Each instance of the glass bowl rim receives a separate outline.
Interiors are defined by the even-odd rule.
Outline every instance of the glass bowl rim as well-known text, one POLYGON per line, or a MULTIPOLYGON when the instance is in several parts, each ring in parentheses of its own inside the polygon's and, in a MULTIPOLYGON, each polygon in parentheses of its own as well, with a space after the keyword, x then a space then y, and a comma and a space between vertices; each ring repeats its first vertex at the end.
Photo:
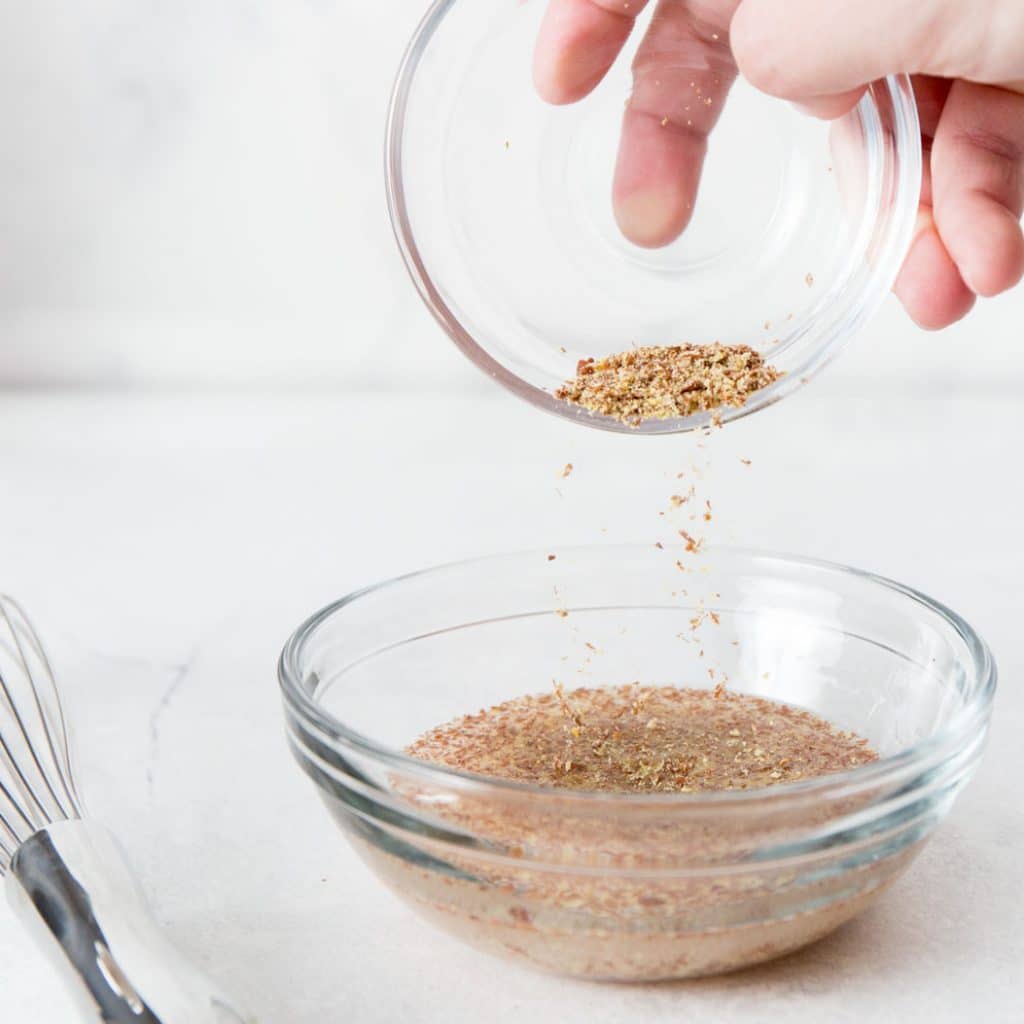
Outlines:
MULTIPOLYGON (((826 795, 832 798, 853 795, 898 775, 946 763, 984 734, 990 716, 999 674, 989 645, 967 621, 949 607, 911 587, 875 573, 830 561, 746 547, 718 545, 707 550, 757 563, 775 564, 856 579, 904 597, 935 615, 965 643, 977 681, 967 703, 944 727, 916 744, 863 766, 816 777, 757 789, 699 793, 606 793, 560 789, 512 780, 501 779, 423 761, 360 733, 324 709, 302 686, 300 660, 308 641, 322 624, 361 598, 397 587, 411 580, 456 569, 478 568, 495 561, 540 559, 548 549, 520 550, 451 561, 410 572, 353 591, 309 616, 289 637, 278 660, 278 683, 286 707, 306 729, 311 728, 332 745, 351 748, 392 770, 430 780, 437 785, 466 792, 494 792, 530 797, 540 800, 638 807, 675 807, 680 809, 745 808, 826 795)), ((564 554, 582 553, 601 556, 649 551, 645 544, 591 544, 559 547, 564 554)))
POLYGON ((911 77, 904 74, 890 75, 870 85, 862 102, 868 102, 880 85, 887 88, 892 100, 895 123, 895 146, 899 159, 893 187, 898 199, 892 203, 891 241, 876 260, 870 281, 859 296, 847 295, 845 304, 837 299, 827 308, 842 313, 841 326, 831 328, 824 339, 803 355, 801 364, 755 394, 742 406, 662 420, 646 420, 637 427, 566 403, 512 371, 474 339, 441 293, 426 264, 413 231, 407 204, 402 155, 407 106, 422 57, 443 19, 460 0, 433 0, 414 32, 399 63, 387 111, 384 151, 384 176, 388 211, 394 236, 409 277, 430 314, 466 358, 509 392, 550 414, 608 432, 641 436, 661 436, 695 430, 714 420, 724 422, 739 419, 770 406, 798 390, 835 359, 861 327, 878 311, 893 285, 915 235, 923 167, 923 151, 920 138, 920 124, 911 77))

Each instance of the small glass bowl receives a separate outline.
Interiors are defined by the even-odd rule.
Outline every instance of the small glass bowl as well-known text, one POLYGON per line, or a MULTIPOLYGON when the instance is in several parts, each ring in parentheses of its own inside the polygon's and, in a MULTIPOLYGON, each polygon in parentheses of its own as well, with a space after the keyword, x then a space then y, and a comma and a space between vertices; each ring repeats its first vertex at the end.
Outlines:
POLYGON ((568 108, 541 102, 531 82, 531 54, 545 4, 538 0, 436 0, 419 27, 401 64, 389 114, 385 168, 390 215, 403 258, 426 306, 466 356, 506 388, 542 409, 600 429, 646 434, 676 433, 703 426, 710 414, 644 422, 638 428, 582 410, 553 396, 583 358, 607 356, 636 346, 710 342, 745 343, 761 351, 784 376, 740 407, 721 410, 724 421, 755 411, 792 392, 835 356, 889 294, 911 242, 920 193, 922 160, 919 123, 910 80, 900 76, 875 83, 852 114, 831 123, 815 120, 739 81, 725 98, 706 82, 707 67, 693 67, 707 86, 695 101, 723 111, 713 132, 692 222, 676 243, 654 251, 628 244, 613 220, 611 190, 623 102, 631 95, 629 47, 593 94, 568 108))
POLYGON ((728 971, 786 953, 826 934, 865 908, 904 870, 948 810, 980 759, 997 675, 987 646, 958 615, 907 587, 853 569, 769 554, 715 549, 681 595, 678 570, 664 552, 633 547, 592 548, 492 557, 422 572, 357 592, 324 609, 300 627, 284 648, 279 668, 290 747, 352 843, 382 880, 426 917, 475 946, 554 972, 597 979, 656 980, 728 971), (566 791, 486 778, 410 759, 401 750, 426 730, 467 713, 563 682, 566 688, 631 683, 707 686, 709 665, 728 673, 730 688, 801 706, 869 739, 881 760, 846 772, 754 790, 704 794, 616 795, 566 791), (700 626, 699 644, 684 642, 701 601, 719 617, 700 626))

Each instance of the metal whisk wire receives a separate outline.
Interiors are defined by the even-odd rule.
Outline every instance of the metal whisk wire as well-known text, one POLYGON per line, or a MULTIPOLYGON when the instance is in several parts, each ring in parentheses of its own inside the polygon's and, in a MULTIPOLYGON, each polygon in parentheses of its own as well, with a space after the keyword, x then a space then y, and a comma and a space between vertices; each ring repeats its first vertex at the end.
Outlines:
POLYGON ((67 724, 51 663, 30 620, 17 602, 0 593, 0 878, 15 914, 29 926, 66 977, 83 1018, 93 1024, 252 1024, 252 1019, 238 1010, 216 985, 167 940, 149 914, 136 881, 114 837, 102 825, 85 817, 73 778, 67 724))
POLYGON ((33 626, 18 602, 0 593, 0 878, 6 873, 17 846, 51 822, 82 817, 81 804, 73 781, 67 726, 52 666, 33 626))

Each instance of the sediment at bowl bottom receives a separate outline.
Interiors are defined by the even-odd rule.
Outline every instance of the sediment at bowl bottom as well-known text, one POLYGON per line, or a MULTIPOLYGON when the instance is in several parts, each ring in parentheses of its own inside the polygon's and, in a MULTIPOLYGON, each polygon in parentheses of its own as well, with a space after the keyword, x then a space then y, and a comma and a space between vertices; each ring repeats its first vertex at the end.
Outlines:
POLYGON ((665 893, 650 892, 651 911, 616 922, 604 915, 590 918, 585 907, 567 908, 564 895, 554 905, 541 888, 529 886, 530 869, 520 872, 525 885, 498 884, 423 867, 349 832, 353 845, 380 879, 424 918, 475 948, 550 973, 598 981, 650 982, 702 977, 735 971, 785 955, 822 938, 865 910, 903 873, 923 845, 924 839, 887 857, 853 868, 843 874, 800 884, 800 911, 779 912, 793 901, 794 892, 769 894, 759 890, 755 880, 748 880, 749 892, 746 902, 728 904, 737 922, 715 926, 697 925, 684 914, 664 918, 657 911, 665 903, 665 893))

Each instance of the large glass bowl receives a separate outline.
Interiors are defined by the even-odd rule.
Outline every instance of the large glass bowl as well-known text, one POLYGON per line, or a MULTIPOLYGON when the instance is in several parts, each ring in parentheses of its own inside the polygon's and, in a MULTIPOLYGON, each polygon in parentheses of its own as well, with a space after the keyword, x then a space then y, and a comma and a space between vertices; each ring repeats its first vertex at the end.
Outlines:
POLYGON ((555 108, 540 101, 531 82, 531 54, 545 3, 540 0, 436 0, 409 45, 394 91, 387 132, 386 171, 390 213, 401 253, 425 304, 462 351, 480 368, 517 395, 544 409, 603 429, 649 433, 679 432, 703 425, 708 414, 646 422, 637 428, 581 410, 553 397, 558 384, 574 376, 577 361, 645 345, 721 342, 753 345, 786 375, 738 409, 724 409, 725 420, 762 408, 795 389, 834 356, 888 295, 911 242, 921 187, 921 141, 912 87, 905 76, 876 83, 850 115, 831 123, 815 120, 739 81, 725 98, 708 85, 700 100, 723 110, 712 135, 693 220, 678 241, 662 249, 630 245, 617 228, 612 211, 612 182, 623 103, 630 95, 630 46, 595 92, 578 104, 555 108))
POLYGON ((673 561, 654 548, 596 547, 559 551, 554 562, 541 553, 500 556, 434 569, 359 591, 322 610, 300 627, 282 651, 280 673, 290 745, 335 819, 378 876, 426 917, 474 945, 555 972, 601 979, 655 980, 730 970, 780 955, 826 934, 865 908, 906 868, 969 778, 983 749, 995 684, 995 667, 985 644, 959 616, 919 593, 879 577, 834 565, 736 550, 713 550, 683 597, 673 561), (426 730, 464 714, 552 686, 648 684, 706 687, 709 664, 728 673, 731 688, 803 707, 869 739, 882 759, 851 771, 754 791, 703 794, 613 795, 563 791, 479 777, 412 759, 402 749, 426 730), (684 642, 699 607, 716 612, 700 627, 699 644, 684 642))

